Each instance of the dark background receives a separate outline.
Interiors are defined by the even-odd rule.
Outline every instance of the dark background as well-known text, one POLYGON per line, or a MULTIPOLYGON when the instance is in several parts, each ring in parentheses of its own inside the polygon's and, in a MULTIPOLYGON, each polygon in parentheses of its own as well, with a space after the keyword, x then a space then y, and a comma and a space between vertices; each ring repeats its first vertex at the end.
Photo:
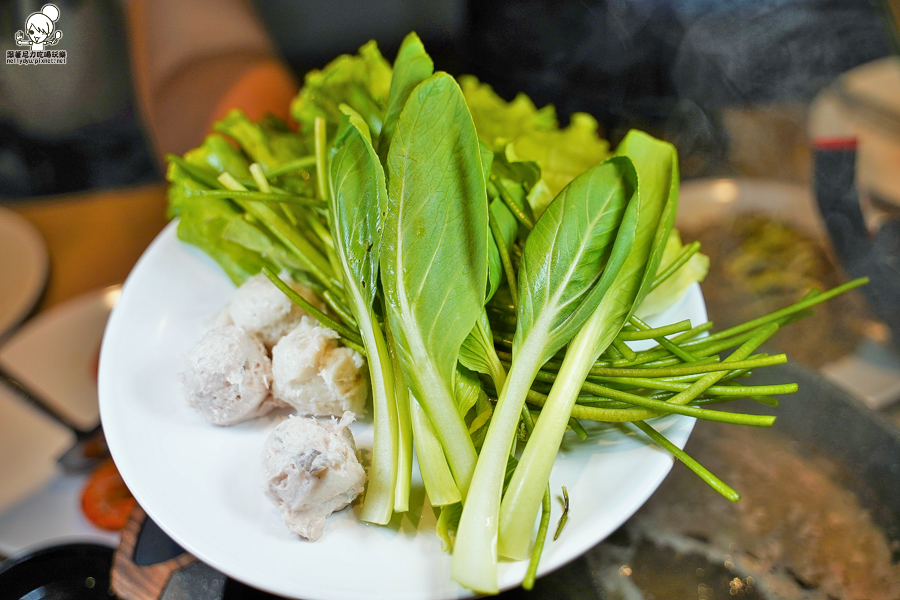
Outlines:
MULTIPOLYGON (((629 127, 642 127, 677 144, 683 159, 698 155, 703 158, 689 175, 713 175, 722 170, 730 141, 719 116, 724 108, 808 101, 846 69, 891 53, 884 9, 876 0, 523 0, 495 0, 465 3, 458 0, 365 2, 360 0, 255 0, 255 5, 288 63, 300 75, 343 52, 353 52, 368 39, 376 39, 390 60, 407 31, 417 30, 439 67, 454 74, 474 73, 508 99, 524 91, 539 105, 554 103, 563 124, 574 110, 588 112, 599 120, 603 133, 615 143, 629 127)), ((0 82, 0 200, 134 184, 162 177, 151 157, 133 97, 121 5, 115 0, 56 0, 67 21, 68 65, 39 68, 4 64, 0 82)), ((43 2, 18 0, 0 2, 0 50, 15 48, 12 35, 43 2)))

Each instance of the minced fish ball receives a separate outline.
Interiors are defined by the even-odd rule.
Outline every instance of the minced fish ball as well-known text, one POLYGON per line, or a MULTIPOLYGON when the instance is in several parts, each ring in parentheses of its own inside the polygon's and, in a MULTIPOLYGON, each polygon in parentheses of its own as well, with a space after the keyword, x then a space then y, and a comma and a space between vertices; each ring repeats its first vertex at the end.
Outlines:
MULTIPOLYGON (((258 336, 268 348, 272 348, 280 339, 294 328, 307 313, 295 304, 262 273, 258 273, 244 282, 236 291, 229 308, 230 317, 235 324, 258 336)), ((286 282, 302 297, 318 308, 322 308, 321 302, 310 289, 292 281, 286 282)))
POLYGON ((287 529, 314 542, 322 535, 327 518, 332 512, 342 509, 354 500, 364 489, 366 474, 357 457, 354 439, 348 427, 355 417, 351 412, 345 412, 339 422, 335 419, 322 424, 314 419, 293 416, 280 423, 269 436, 263 449, 264 487, 265 494, 279 508, 287 529))
POLYGON ((207 420, 217 425, 230 425, 261 416, 280 404, 271 396, 272 368, 265 347, 256 337, 237 326, 230 325, 209 330, 205 336, 188 354, 186 371, 182 375, 187 403, 196 410, 207 420))
POLYGON ((313 321, 304 317, 298 326, 276 344, 272 351, 272 364, 274 380, 273 393, 279 400, 294 407, 299 414, 306 416, 337 416, 349 411, 359 414, 364 412, 369 387, 365 362, 362 356, 354 350, 338 345, 339 335, 332 329, 319 326, 313 321))

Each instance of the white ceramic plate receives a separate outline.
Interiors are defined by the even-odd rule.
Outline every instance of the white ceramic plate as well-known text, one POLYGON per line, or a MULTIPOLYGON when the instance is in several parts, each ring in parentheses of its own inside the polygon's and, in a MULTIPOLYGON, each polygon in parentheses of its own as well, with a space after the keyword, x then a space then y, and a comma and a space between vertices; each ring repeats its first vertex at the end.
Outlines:
POLYGON ((27 315, 39 298, 47 279, 49 259, 44 241, 32 224, 23 217, 11 210, 0 208, 0 338, 27 315))
MULTIPOLYGON (((204 333, 204 322, 230 300, 234 288, 220 269, 200 251, 178 241, 171 223, 150 247, 130 275, 107 327, 101 352, 99 387, 101 413, 107 440, 120 471, 139 503, 168 534, 198 558, 232 577, 266 591, 307 600, 458 598, 472 595, 450 580, 450 556, 444 553, 434 532, 435 514, 424 498, 422 482, 415 476, 410 510, 386 527, 368 526, 357 520, 358 505, 330 517, 323 538, 311 544, 286 531, 276 510, 263 495, 260 454, 265 439, 282 414, 227 428, 209 425, 183 403, 178 378, 187 352, 204 333)), ((555 496, 565 484, 572 500, 568 523, 559 540, 546 544, 539 573, 546 573, 577 557, 616 529, 652 494, 672 466, 670 455, 612 427, 592 427, 586 443, 568 433, 550 479, 555 496)), ((657 318, 657 322, 690 318, 696 324, 707 320, 698 285, 693 287, 677 305, 657 318)), ((677 445, 683 446, 693 426, 693 418, 668 418, 655 422, 677 445)), ((518 585, 525 572, 526 563, 502 563, 499 582, 504 589, 518 585)), ((361 421, 351 427, 361 450, 372 449, 372 421, 361 421)), ((552 524, 559 518, 560 506, 554 498, 552 524)))

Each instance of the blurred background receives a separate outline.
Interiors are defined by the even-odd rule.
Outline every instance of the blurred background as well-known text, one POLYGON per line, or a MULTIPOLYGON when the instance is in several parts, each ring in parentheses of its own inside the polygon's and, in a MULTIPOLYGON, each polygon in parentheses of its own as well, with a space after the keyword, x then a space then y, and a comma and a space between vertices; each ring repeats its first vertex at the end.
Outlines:
MULTIPOLYGON (((804 369, 786 375, 802 382, 796 420, 789 409, 775 437, 728 437, 713 426, 699 426, 687 450, 747 492, 740 509, 723 508, 683 471, 676 470, 650 502, 616 535, 538 586, 535 597, 640 598, 900 599, 900 252, 900 1, 891 0, 391 0, 363 2, 358 0, 55 0, 62 39, 49 49, 66 49, 65 65, 2 65, 0 86, 0 555, 11 555, 55 541, 74 539, 110 546, 120 539, 83 515, 78 504, 89 476, 57 466, 56 456, 87 436, 100 419, 96 403, 96 359, 105 321, 133 264, 166 223, 163 155, 197 146, 215 117, 255 93, 284 108, 307 72, 374 39, 390 61, 408 31, 417 31, 439 70, 477 76, 508 101, 525 92, 538 107, 553 103, 563 127, 575 112, 589 113, 613 146, 634 126, 671 142, 678 148, 682 180, 679 228, 685 241, 700 240, 713 265, 702 287, 711 319, 721 328, 793 302, 808 293, 866 274, 873 284, 818 309, 818 314, 771 341, 804 369), (788 525, 766 530, 761 515, 788 525)), ((0 48, 5 56, 21 49, 15 34, 45 1, 0 1, 0 48)), ((233 584, 231 598, 254 597, 233 584)))
MULTIPOLYGON (((762 175, 803 182, 809 177, 809 160, 803 154, 809 105, 819 92, 851 68, 892 54, 890 9, 876 0, 725 0, 497 1, 483 2, 394 0, 386 2, 258 0, 253 5, 276 49, 298 77, 341 53, 354 52, 364 42, 374 38, 389 58, 407 32, 416 29, 441 68, 453 74, 474 73, 507 98, 524 91, 540 106, 552 102, 563 122, 576 110, 595 115, 609 139, 616 142, 628 127, 639 126, 672 140, 679 147, 686 177, 733 174, 762 175)), ((0 85, 0 198, 18 198, 142 183, 160 178, 159 165, 153 162, 134 86, 125 4, 114 0, 60 0, 61 28, 69 54, 66 68, 3 68, 0 85)), ((0 48, 15 51, 14 32, 45 3, 33 0, 10 0, 0 5, 0 48)), ((149 21, 148 25, 172 36, 169 46, 190 48, 192 32, 149 21)), ((208 3, 203 16, 206 28, 216 28, 215 3, 208 3)))

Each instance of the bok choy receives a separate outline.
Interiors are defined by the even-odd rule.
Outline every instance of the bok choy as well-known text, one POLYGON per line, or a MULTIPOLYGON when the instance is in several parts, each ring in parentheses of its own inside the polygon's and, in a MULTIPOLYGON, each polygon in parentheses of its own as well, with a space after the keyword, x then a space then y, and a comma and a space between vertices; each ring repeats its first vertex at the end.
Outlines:
POLYGON ((458 414, 454 399, 454 373, 460 347, 480 315, 487 280, 488 212, 483 172, 475 128, 458 85, 448 74, 437 73, 414 88, 396 124, 387 160, 388 201, 381 261, 386 310, 407 384, 431 421, 463 499, 468 491, 477 456, 465 422, 458 414))
POLYGON ((399 437, 398 408, 391 359, 381 327, 374 311, 382 242, 382 231, 387 203, 387 195, 383 169, 367 135, 345 115, 331 152, 330 189, 329 199, 334 245, 341 263, 350 307, 365 345, 371 379, 375 430, 372 464, 368 474, 368 485, 361 516, 364 521, 385 524, 390 520, 394 506, 398 467, 399 437))

